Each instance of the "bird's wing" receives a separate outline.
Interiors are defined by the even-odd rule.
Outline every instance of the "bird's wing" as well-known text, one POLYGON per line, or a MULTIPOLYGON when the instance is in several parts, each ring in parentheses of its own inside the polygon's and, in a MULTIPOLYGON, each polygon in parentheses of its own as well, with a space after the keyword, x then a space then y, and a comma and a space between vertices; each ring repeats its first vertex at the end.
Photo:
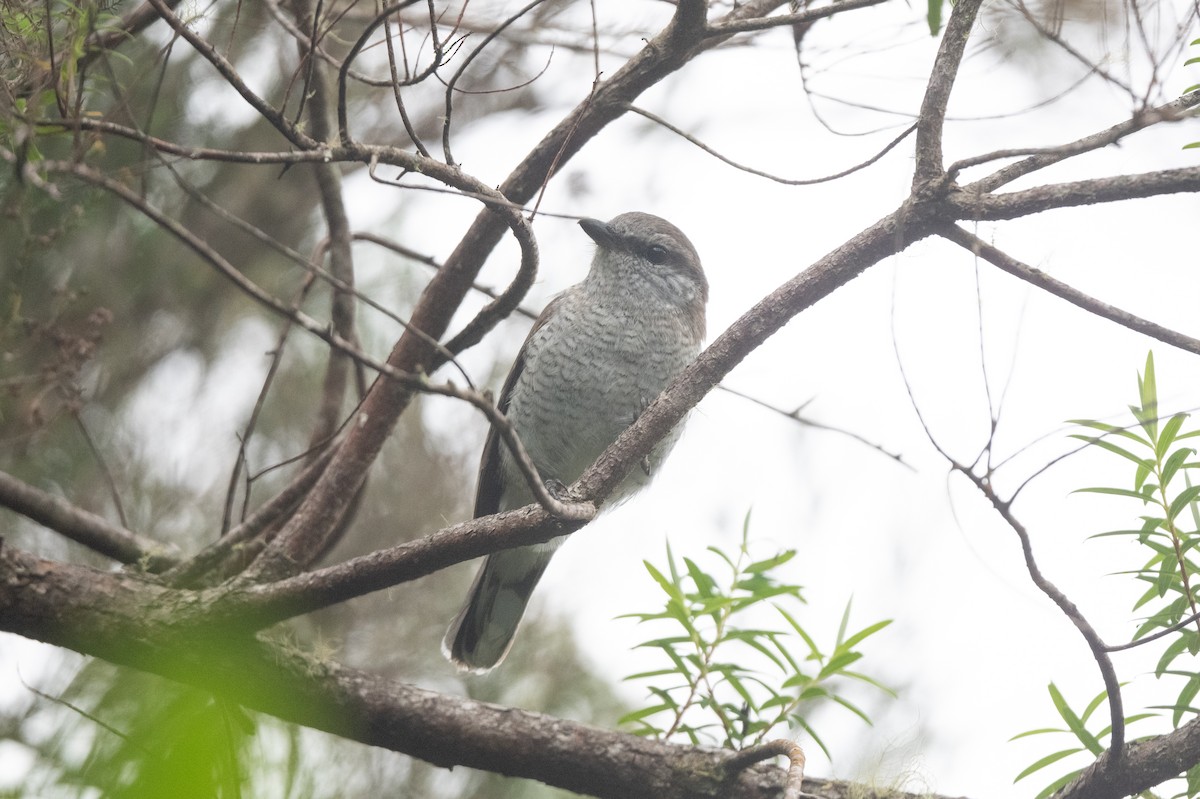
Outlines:
MULTIPOLYGON (((485 442, 478 474, 474 513, 477 518, 498 512, 504 488, 501 470, 501 454, 502 440, 494 426, 490 426, 485 442)), ((564 298, 563 293, 552 300, 535 321, 520 350, 502 388, 498 402, 499 412, 507 414, 512 392, 526 364, 526 349, 533 336, 545 325, 564 298)))

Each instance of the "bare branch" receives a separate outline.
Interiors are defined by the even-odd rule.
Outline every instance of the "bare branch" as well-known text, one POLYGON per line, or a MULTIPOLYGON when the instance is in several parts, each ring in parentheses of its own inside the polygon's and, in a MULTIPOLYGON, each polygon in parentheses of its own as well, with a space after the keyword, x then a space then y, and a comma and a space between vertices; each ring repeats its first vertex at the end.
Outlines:
POLYGON ((939 233, 946 238, 956 243, 1004 271, 1061 298, 1082 309, 1115 322, 1129 329, 1200 356, 1200 340, 1134 315, 1096 299, 1038 269, 1021 262, 958 226, 949 226, 939 233))
MULTIPOLYGON (((434 258, 392 240, 376 234, 367 232, 357 232, 352 237, 357 240, 370 242, 396 253, 406 258, 429 267, 436 271, 442 269, 442 264, 434 258)), ((499 298, 499 292, 473 281, 471 289, 494 300, 499 298)), ((519 306, 514 311, 520 315, 524 316, 532 321, 538 317, 539 312, 525 306, 519 306)))
POLYGON ((161 543, 141 536, 74 505, 62 498, 48 493, 25 483, 0 470, 0 504, 88 548, 122 563, 139 564, 151 571, 160 571, 178 562, 178 555, 161 543))
POLYGON ((797 186, 818 184, 833 181, 857 172, 875 163, 899 144, 917 128, 915 123, 911 125, 874 155, 865 161, 834 174, 819 178, 805 179, 788 179, 741 164, 721 154, 697 138, 650 112, 629 104, 628 110, 644 117, 680 136, 719 160, 739 170, 785 185, 797 186))
POLYGON ((943 156, 942 139, 948 102, 970 34, 982 0, 961 0, 954 5, 937 54, 917 120, 916 159, 913 182, 914 190, 943 179, 943 156))
POLYGON ((889 0, 838 0, 828 5, 796 13, 773 16, 766 16, 771 9, 756 13, 742 15, 732 14, 722 20, 711 23, 705 29, 705 36, 726 36, 737 33, 759 31, 780 27, 804 25, 845 12, 882 4, 889 0))
POLYGON ((815 421, 801 415, 801 411, 807 406, 808 401, 791 411, 775 406, 761 399, 729 387, 720 383, 716 388, 730 394, 772 411, 802 425, 847 436, 856 441, 880 453, 908 469, 915 472, 916 468, 906 461, 901 454, 892 452, 888 450, 880 444, 876 443, 853 431, 815 421))
POLYGON ((327 466, 333 455, 334 446, 330 445, 293 477, 289 484, 240 523, 231 529, 215 542, 195 555, 162 574, 163 581, 178 587, 192 587, 198 584, 201 578, 218 571, 237 552, 296 508, 327 466))
POLYGON ((1200 89, 1155 108, 1139 111, 1128 120, 1073 142, 1051 148, 1016 149, 997 151, 957 161, 947 171, 953 178, 961 170, 997 159, 1026 155, 1032 156, 1005 167, 986 177, 964 187, 965 192, 992 192, 1018 178, 1076 155, 1113 144, 1133 133, 1164 121, 1175 121, 1185 118, 1188 112, 1200 104, 1200 89))
POLYGON ((291 142, 300 148, 309 149, 317 147, 318 143, 291 124, 282 113, 260 97, 248 87, 231 63, 216 51, 215 47, 194 32, 176 15, 166 0, 147 0, 174 31, 215 67, 227 83, 233 88, 265 119, 291 142))
POLYGON ((479 45, 472 49, 463 60, 459 67, 445 84, 442 143, 445 162, 452 165, 456 163, 452 155, 450 144, 450 138, 453 115, 453 102, 456 85, 476 58, 498 37, 508 28, 536 7, 542 4, 546 0, 532 0, 504 20, 485 36, 479 45))
POLYGON ((376 15, 374 19, 365 26, 360 36, 345 57, 340 68, 337 83, 338 94, 337 109, 339 139, 342 146, 349 146, 352 141, 349 133, 347 113, 347 77, 352 63, 376 29, 395 13, 414 4, 420 0, 402 0, 402 2, 391 4, 376 15))
POLYGON ((1073 602, 1041 573, 1033 554, 1030 536, 1022 523, 1012 514, 1010 502, 1003 500, 996 494, 988 476, 980 476, 968 467, 951 460, 952 468, 967 477, 988 500, 1018 537, 1029 575, 1034 584, 1059 607, 1084 638, 1100 671, 1107 695, 1110 717, 1110 748, 1096 762, 1104 770, 1120 771, 1125 753, 1125 725, 1121 686, 1109 655, 1109 648, 1073 602))
POLYGON ((1000 194, 977 195, 965 190, 954 191, 949 200, 959 219, 982 220, 1000 220, 1021 217, 1052 209, 1121 201, 1175 193, 1200 191, 1200 166, 1116 176, 1056 184, 1049 184, 1026 190, 1000 194))
MULTIPOLYGON (((178 593, 134 578, 43 560, 5 546, 0 552, 0 629, 157 674, 207 690, 255 710, 353 740, 407 754, 443 767, 466 766, 529 779, 609 799, 779 799, 786 781, 783 770, 761 764, 733 772, 726 764, 738 755, 729 751, 663 743, 549 716, 438 693, 253 639, 218 633, 213 638, 197 639, 195 630, 179 631, 166 620, 183 602, 178 593)), ((851 784, 809 778, 807 785, 830 799, 923 799, 892 790, 876 794, 851 784)))

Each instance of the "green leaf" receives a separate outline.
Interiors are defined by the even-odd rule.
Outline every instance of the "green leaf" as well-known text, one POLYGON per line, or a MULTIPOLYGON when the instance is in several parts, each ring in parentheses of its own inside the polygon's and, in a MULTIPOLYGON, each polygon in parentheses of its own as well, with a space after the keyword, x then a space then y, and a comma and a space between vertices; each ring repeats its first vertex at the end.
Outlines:
POLYGON ((1190 706, 1192 701, 1200 690, 1200 674, 1193 674, 1186 684, 1176 700, 1176 704, 1173 710, 1172 721, 1173 727, 1178 728, 1184 713, 1192 709, 1190 706))
POLYGON ((1036 772, 1058 761, 1085 750, 1081 748, 1072 748, 1074 749, 1063 750, 1046 756, 1032 764, 1020 773, 1013 781, 1015 783, 1036 772))
POLYGON ((1062 719, 1067 723, 1068 727, 1080 742, 1093 754, 1098 756, 1102 753, 1104 748, 1100 743, 1084 726, 1080 719, 1069 706, 1056 685, 1052 682, 1048 685, 1052 700, 1062 719))
POLYGON ((1168 511, 1168 519, 1174 520, 1174 518, 1200 495, 1200 486, 1191 486, 1183 491, 1171 501, 1168 511))
POLYGON ((1086 723, 1095 710, 1099 708, 1107 698, 1107 694, 1105 691, 1101 691, 1089 704, 1080 718, 1082 723, 1086 724, 1086 723))
POLYGON ((927 0, 927 23, 931 36, 936 36, 939 32, 941 28, 943 0, 927 0))
POLYGON ((712 597, 716 589, 716 581, 709 575, 702 570, 692 559, 684 557, 683 560, 689 575, 696 586, 698 594, 702 597, 712 597))
POLYGON ((796 550, 785 550, 774 557, 752 563, 744 568, 744 572, 750 574, 756 574, 769 571, 793 559, 797 553, 796 550))
POLYGON ((792 717, 800 728, 804 730, 807 735, 815 742, 825 755, 827 759, 832 760, 832 756, 824 742, 806 720, 799 716, 792 717))
POLYGON ((648 561, 643 560, 643 564, 652 577, 669 597, 683 602, 683 595, 677 583, 677 576, 673 574, 676 578, 675 582, 669 580, 652 564, 648 561))
POLYGON ((878 622, 856 633, 848 639, 841 645, 845 648, 850 648, 856 645, 868 637, 885 628, 891 624, 893 620, 888 619, 878 622))
MULTIPOLYGON (((1135 442, 1149 449, 1151 448, 1151 443, 1128 428, 1094 420, 1072 419, 1068 423, 1100 430, 1107 434, 1119 436, 1135 442)), ((1073 434, 1069 437, 1091 442, 1093 437, 1073 434)))
POLYGON ((793 629, 805 642, 808 646, 812 655, 819 658, 822 657, 819 648, 811 637, 795 620, 787 611, 779 607, 775 607, 778 611, 785 619, 793 629))
POLYGON ((1152 443, 1156 443, 1158 422, 1157 415, 1157 396, 1153 352, 1149 351, 1147 355, 1144 371, 1139 377, 1139 393, 1141 404, 1141 408, 1130 408, 1141 423, 1143 429, 1152 443))
POLYGON ((1195 450, 1187 448, 1173 452, 1163 465, 1163 477, 1162 484, 1164 488, 1170 484, 1171 479, 1187 460, 1189 456, 1195 455, 1195 450))
POLYGON ((1164 426, 1159 438, 1155 451, 1156 456, 1161 459, 1175 439, 1183 423, 1187 419, 1187 414, 1181 413, 1176 413, 1164 426))
POLYGON ((848 700, 841 696, 833 695, 830 698, 835 702, 849 710, 863 720, 869 726, 874 726, 866 713, 848 700))
POLYGON ((1040 728, 1019 733, 1008 739, 1011 742, 1022 738, 1051 733, 1061 733, 1068 732, 1068 730, 1061 728, 1040 728))
POLYGON ((1142 492, 1127 489, 1112 487, 1090 487, 1077 489, 1073 493, 1092 493, 1130 497, 1146 502, 1148 498, 1142 492))
POLYGON ((1047 786, 1037 795, 1036 799, 1047 799, 1063 787, 1075 779, 1082 770, 1081 768, 1064 775, 1047 786))
POLYGON ((618 726, 638 721, 661 712, 675 710, 673 706, 665 704, 659 704, 633 711, 620 717, 617 722, 618 726))

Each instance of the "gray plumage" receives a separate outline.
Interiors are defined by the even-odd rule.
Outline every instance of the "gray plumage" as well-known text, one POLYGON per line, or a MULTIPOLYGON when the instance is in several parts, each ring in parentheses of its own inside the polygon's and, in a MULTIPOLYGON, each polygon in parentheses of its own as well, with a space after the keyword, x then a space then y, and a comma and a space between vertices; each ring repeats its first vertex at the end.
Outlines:
MULTIPOLYGON (((498 405, 511 421, 543 478, 571 485, 697 354, 704 336, 707 283, 695 249, 685 235, 671 223, 650 214, 630 212, 605 223, 585 218, 580 224, 598 246, 587 278, 558 295, 535 322, 508 376, 498 405)), ((482 674, 497 665, 507 653, 534 587, 563 538, 539 545, 508 550, 489 555, 476 577, 464 608, 452 622, 443 642, 443 652, 461 669, 482 674)), ((506 448, 492 430, 488 436, 481 461, 475 508, 476 517, 525 506, 535 500, 506 448)), ((622 500, 650 480, 645 470, 636 467, 608 500, 608 507, 622 500)), ((650 457, 651 474, 678 438, 678 428, 657 445, 650 457)))

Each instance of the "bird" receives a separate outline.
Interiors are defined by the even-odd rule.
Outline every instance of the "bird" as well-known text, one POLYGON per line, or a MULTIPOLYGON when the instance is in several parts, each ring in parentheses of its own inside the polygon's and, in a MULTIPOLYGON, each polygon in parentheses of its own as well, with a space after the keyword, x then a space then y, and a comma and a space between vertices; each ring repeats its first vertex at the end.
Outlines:
MULTIPOLYGON (((573 483, 698 354, 705 335, 708 285, 696 248, 678 227, 656 215, 628 211, 606 222, 584 217, 578 224, 597 246, 586 278, 555 297, 535 321, 512 366, 498 398, 498 409, 506 415, 544 481, 553 489, 573 483)), ((475 578, 463 608, 451 623, 442 643, 443 654, 461 671, 482 674, 494 668, 507 656, 533 590, 565 535, 545 543, 504 550, 488 555, 475 578)), ((475 518, 528 505, 535 499, 513 458, 493 426, 489 431, 481 458, 474 507, 475 518)), ((678 425, 614 491, 602 508, 614 507, 646 484, 682 432, 678 425)))

